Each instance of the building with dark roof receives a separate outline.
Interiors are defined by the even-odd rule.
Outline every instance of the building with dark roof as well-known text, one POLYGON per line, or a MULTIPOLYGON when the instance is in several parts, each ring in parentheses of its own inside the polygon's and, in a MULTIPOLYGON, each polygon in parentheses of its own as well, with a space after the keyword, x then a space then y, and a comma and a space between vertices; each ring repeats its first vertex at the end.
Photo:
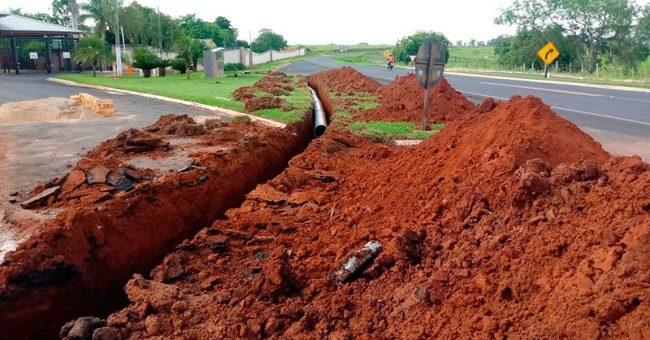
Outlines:
POLYGON ((16 74, 22 71, 42 72, 73 71, 74 63, 71 59, 71 52, 74 48, 82 32, 71 28, 13 14, 0 13, 0 61, 4 72, 15 70, 16 74))

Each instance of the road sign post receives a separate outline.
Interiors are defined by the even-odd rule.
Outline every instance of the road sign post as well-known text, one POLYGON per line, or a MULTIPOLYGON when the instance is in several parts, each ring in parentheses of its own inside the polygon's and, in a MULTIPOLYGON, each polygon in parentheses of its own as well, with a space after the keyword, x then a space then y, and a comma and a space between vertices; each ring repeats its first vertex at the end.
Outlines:
POLYGON ((435 85, 443 75, 446 58, 446 53, 442 45, 431 38, 427 38, 422 42, 415 60, 415 67, 417 76, 421 86, 425 89, 424 101, 422 119, 422 130, 427 130, 427 126, 429 106, 429 94, 431 86, 435 85))
POLYGON ((548 78, 549 65, 553 63, 560 55, 559 51, 552 42, 549 41, 547 44, 538 51, 538 55, 540 59, 544 62, 544 76, 547 80, 548 78))

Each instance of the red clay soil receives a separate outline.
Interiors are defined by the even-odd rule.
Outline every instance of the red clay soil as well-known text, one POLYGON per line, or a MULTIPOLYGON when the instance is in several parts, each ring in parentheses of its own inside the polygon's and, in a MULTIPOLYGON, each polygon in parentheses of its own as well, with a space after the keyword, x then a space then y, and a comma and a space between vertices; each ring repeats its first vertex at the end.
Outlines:
POLYGON ((373 79, 364 75, 351 67, 343 67, 317 73, 309 77, 310 80, 318 84, 329 91, 335 92, 341 94, 351 94, 357 92, 367 92, 372 93, 382 86, 380 83, 373 79))
POLYGON ((121 288, 133 273, 147 272, 181 241, 221 217, 227 209, 239 205, 244 195, 256 185, 282 171, 290 157, 303 148, 310 128, 309 119, 283 130, 250 124, 225 124, 209 119, 205 125, 197 124, 187 116, 164 116, 155 124, 142 130, 131 129, 103 143, 86 155, 66 177, 38 188, 36 193, 54 185, 60 185, 59 193, 41 203, 55 217, 44 222, 37 233, 19 245, 16 251, 8 253, 0 266, 0 337, 10 339, 35 338, 54 338, 63 324, 73 318, 89 314, 101 315, 125 300, 121 288))
MULTIPOLYGON (((398 77, 391 83, 378 89, 377 94, 379 98, 380 105, 375 109, 363 111, 359 114, 364 120, 421 122, 425 91, 420 85, 415 74, 410 74, 405 76, 398 77)), ((429 122, 447 122, 455 120, 472 113, 477 107, 449 84, 444 76, 430 91, 430 102, 429 122)))
POLYGON ((313 141, 305 152, 291 160, 289 167, 279 176, 249 193, 243 205, 181 245, 151 272, 151 280, 137 275, 125 287, 131 305, 107 318, 107 327, 95 329, 94 338, 122 337, 247 338, 539 338, 650 338, 650 166, 636 157, 615 159, 573 124, 559 117, 537 98, 515 98, 487 113, 449 124, 443 130, 416 147, 401 148, 371 143, 342 131, 330 130, 323 138, 313 141), (383 246, 378 256, 343 283, 333 281, 335 271, 354 253, 370 241, 378 241, 383 246))

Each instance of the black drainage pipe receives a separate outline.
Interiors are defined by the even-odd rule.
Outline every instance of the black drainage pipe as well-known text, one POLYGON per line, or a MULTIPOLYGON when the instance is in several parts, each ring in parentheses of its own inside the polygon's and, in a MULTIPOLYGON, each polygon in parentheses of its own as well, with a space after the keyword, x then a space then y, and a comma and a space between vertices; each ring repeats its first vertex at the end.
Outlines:
POLYGON ((327 128, 327 121, 325 111, 319 98, 315 90, 309 87, 310 92, 311 90, 314 106, 314 126, 313 133, 315 137, 320 137, 326 132, 327 128))

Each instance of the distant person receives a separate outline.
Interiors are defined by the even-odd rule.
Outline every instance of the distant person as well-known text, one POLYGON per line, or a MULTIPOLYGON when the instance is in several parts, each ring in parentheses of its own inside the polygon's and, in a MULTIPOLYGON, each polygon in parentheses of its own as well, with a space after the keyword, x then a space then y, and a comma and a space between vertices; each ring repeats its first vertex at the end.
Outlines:
POLYGON ((2 61, 3 73, 11 73, 11 67, 8 56, 3 56, 2 61))
POLYGON ((392 70, 394 65, 395 59, 391 53, 386 59, 387 59, 387 66, 389 70, 392 70))

